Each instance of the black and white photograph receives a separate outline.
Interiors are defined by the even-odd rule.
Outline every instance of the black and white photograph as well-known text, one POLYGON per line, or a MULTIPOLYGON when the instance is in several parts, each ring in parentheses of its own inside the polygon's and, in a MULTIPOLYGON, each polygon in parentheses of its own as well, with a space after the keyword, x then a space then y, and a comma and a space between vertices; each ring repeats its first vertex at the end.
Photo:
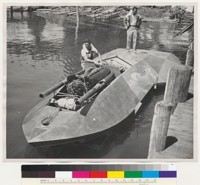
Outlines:
POLYGON ((7 160, 12 159, 22 160, 27 159, 65 159, 95 159, 99 160, 108 159, 123 159, 127 160, 144 159, 151 160, 166 159, 194 159, 195 151, 194 109, 195 95, 194 90, 196 74, 194 58, 195 46, 194 32, 196 28, 195 19, 195 5, 186 3, 184 4, 127 5, 121 6, 90 5, 85 6, 81 4, 74 6, 59 4, 55 6, 46 4, 37 6, 37 4, 30 5, 22 4, 5 6, 5 58, 6 79, 5 96, 5 156, 7 160))

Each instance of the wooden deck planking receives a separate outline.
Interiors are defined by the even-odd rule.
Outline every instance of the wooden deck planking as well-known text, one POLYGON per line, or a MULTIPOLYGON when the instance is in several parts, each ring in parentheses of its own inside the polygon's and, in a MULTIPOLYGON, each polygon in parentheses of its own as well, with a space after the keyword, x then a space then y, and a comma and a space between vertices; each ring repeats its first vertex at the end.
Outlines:
POLYGON ((174 159, 189 159, 193 158, 193 98, 192 98, 187 101, 183 103, 179 103, 176 108, 174 113, 171 117, 168 132, 168 136, 171 136, 177 139, 177 142, 176 142, 164 150, 155 154, 155 158, 162 158, 167 159, 165 158, 174 159))

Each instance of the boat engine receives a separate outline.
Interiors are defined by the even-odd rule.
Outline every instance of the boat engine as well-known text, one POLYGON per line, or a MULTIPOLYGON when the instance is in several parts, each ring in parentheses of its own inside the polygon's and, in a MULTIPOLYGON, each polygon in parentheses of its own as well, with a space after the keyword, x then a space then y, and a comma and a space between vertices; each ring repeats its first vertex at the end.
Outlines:
POLYGON ((115 77, 113 73, 111 73, 110 69, 106 68, 102 68, 100 69, 95 69, 93 70, 88 74, 84 77, 82 77, 72 76, 71 81, 66 84, 65 85, 56 95, 50 102, 51 105, 51 103, 60 108, 62 108, 70 110, 76 110, 83 106, 87 100, 91 100, 92 97, 93 99, 94 94, 97 94, 104 87, 106 87, 107 83, 108 83, 114 79, 115 77))

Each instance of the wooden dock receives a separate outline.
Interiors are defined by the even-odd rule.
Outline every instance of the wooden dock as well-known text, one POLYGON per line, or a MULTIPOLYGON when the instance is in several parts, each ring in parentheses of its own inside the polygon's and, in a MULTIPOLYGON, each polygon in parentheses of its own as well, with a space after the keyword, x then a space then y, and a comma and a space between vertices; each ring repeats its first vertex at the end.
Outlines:
MULTIPOLYGON (((193 118, 193 97, 184 102, 185 103, 178 103, 178 104, 173 114, 170 119, 169 127, 167 137, 166 147, 164 151, 156 152, 152 158, 167 159, 193 159, 193 150, 194 146, 193 141, 193 125, 194 127, 193 118)), ((192 75, 190 83, 189 93, 193 94, 194 81, 194 77, 192 75)))

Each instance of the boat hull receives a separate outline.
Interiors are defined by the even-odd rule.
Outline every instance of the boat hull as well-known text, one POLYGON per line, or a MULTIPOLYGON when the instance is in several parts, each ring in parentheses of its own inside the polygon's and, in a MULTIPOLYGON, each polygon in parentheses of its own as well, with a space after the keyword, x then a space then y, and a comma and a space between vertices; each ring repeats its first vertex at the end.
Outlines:
MULTIPOLYGON (((90 102, 77 111, 73 111, 64 109, 61 111, 56 107, 52 107, 47 104, 50 98, 53 97, 53 94, 50 95, 43 101, 29 112, 26 117, 23 124, 23 130, 28 143, 37 144, 47 144, 49 145, 67 142, 73 142, 79 140, 84 137, 88 137, 106 130, 113 127, 124 120, 126 118, 132 113, 137 113, 143 99, 155 83, 164 82, 166 77, 161 75, 160 80, 156 71, 156 69, 151 69, 149 62, 144 60, 148 51, 142 51, 140 61, 132 56, 128 56, 124 57, 127 63, 123 65, 126 69, 125 72, 120 75, 114 80, 90 102), (47 126, 41 125, 41 120, 50 115, 57 113, 57 114, 53 121, 47 126), (129 57, 130 60, 126 59, 129 57)), ((118 61, 117 65, 122 65, 123 61, 119 57, 113 56, 113 51, 102 56, 107 63, 107 68, 115 59, 118 61)), ((117 49, 115 53, 121 53, 118 51, 128 52, 123 49, 117 49)), ((181 63, 175 58, 178 66, 181 63)))

